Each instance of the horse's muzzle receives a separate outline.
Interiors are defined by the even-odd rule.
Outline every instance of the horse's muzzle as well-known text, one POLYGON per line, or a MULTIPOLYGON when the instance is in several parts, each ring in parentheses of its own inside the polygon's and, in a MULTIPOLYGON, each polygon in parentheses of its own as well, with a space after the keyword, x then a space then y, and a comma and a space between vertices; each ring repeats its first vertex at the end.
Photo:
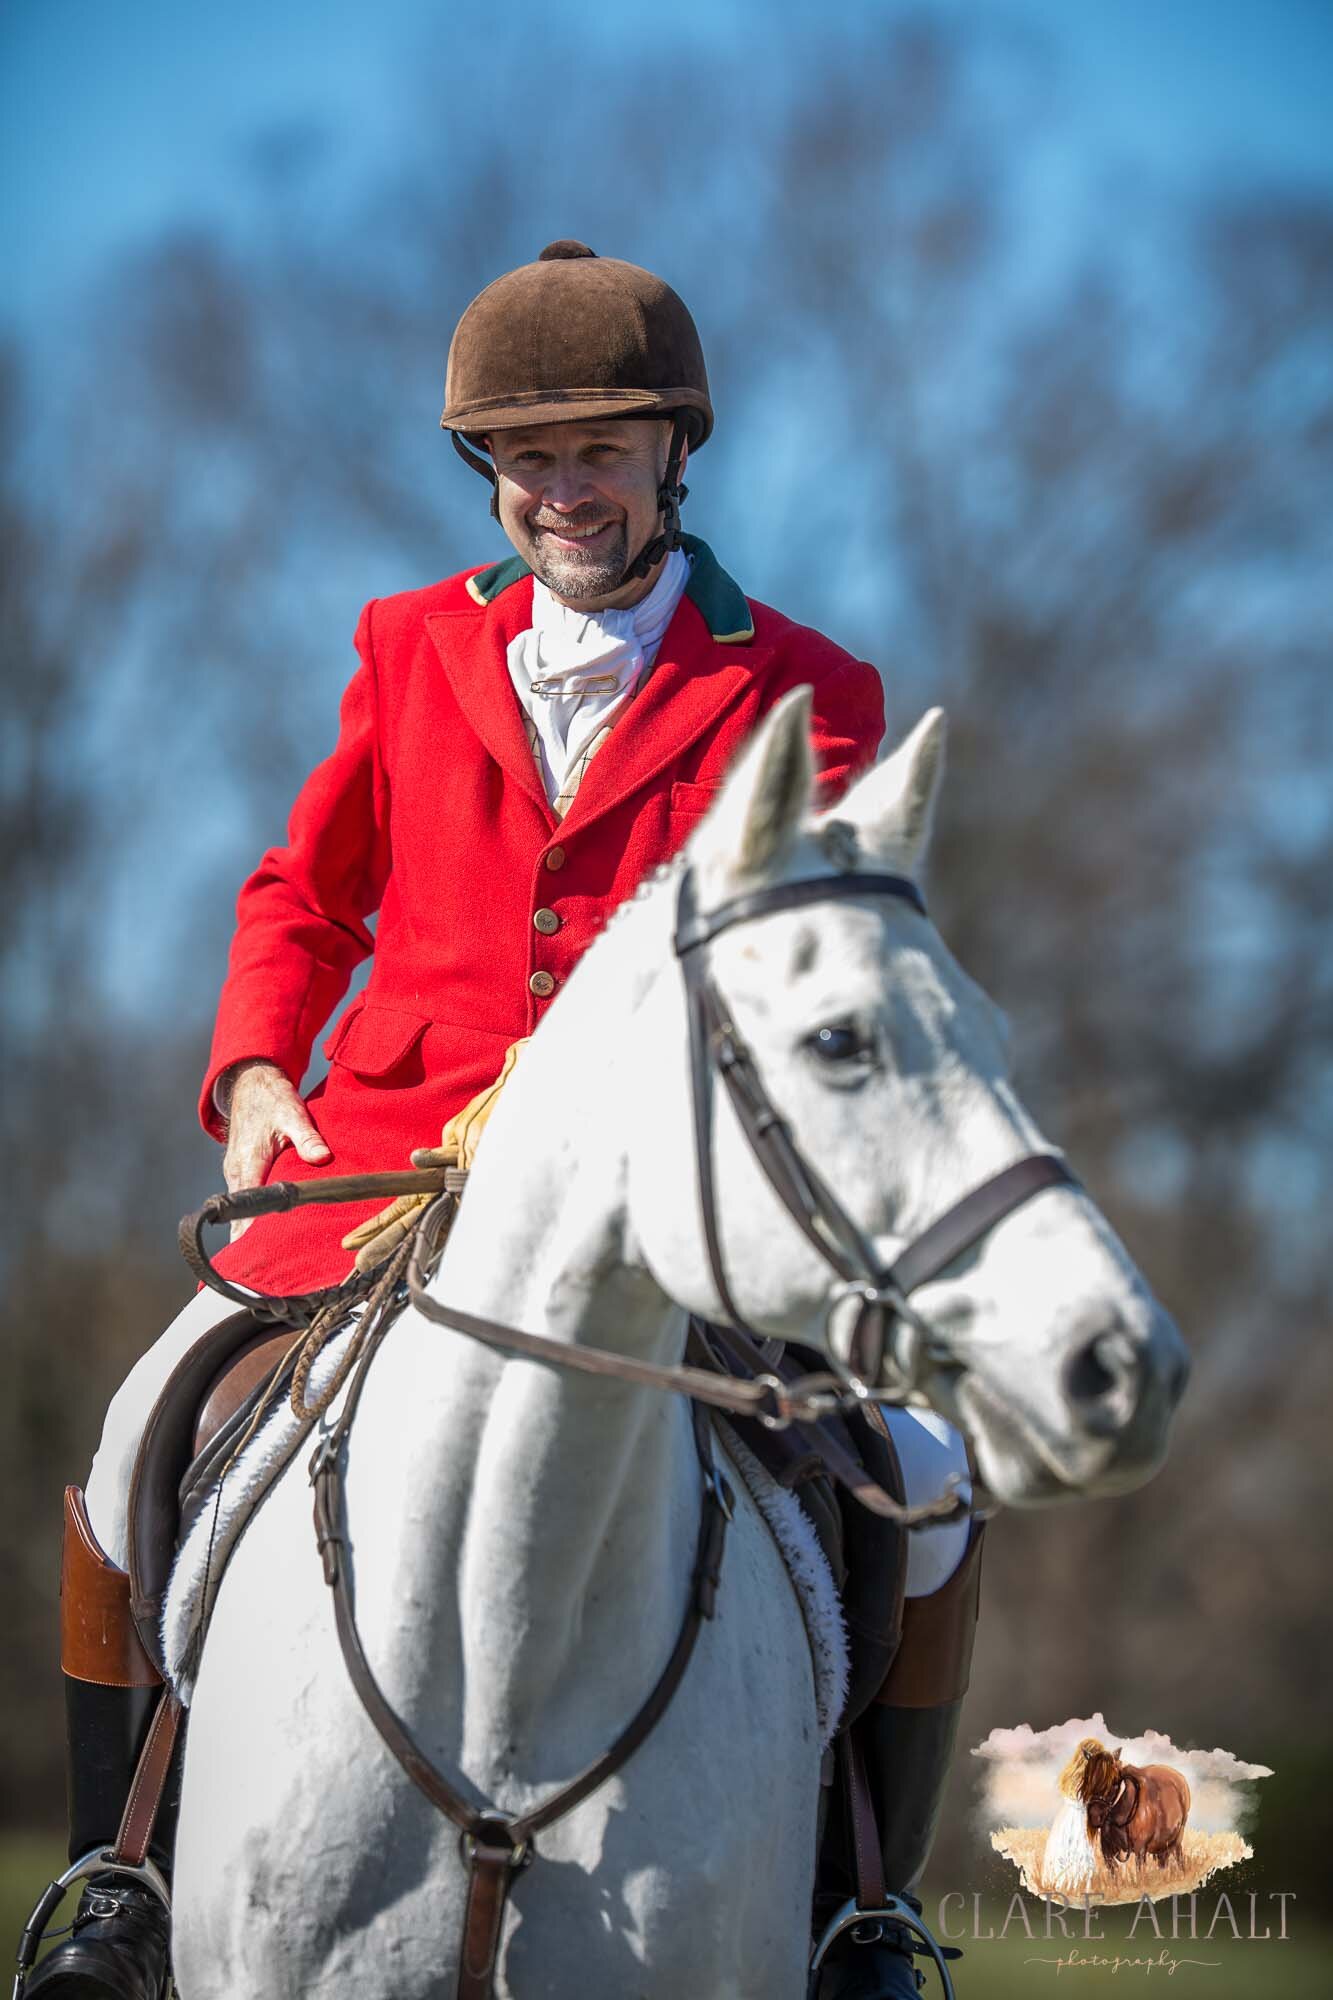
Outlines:
POLYGON ((1010 1387, 1002 1389, 975 1369, 965 1371, 955 1393, 986 1486, 1006 1505, 1030 1506, 1126 1491, 1145 1483, 1158 1469, 1165 1454, 1170 1422, 1188 1380, 1188 1353, 1171 1318, 1155 1306, 1143 1331, 1135 1330, 1118 1320, 1076 1338, 1059 1370, 1058 1413, 1030 1405, 1010 1387))

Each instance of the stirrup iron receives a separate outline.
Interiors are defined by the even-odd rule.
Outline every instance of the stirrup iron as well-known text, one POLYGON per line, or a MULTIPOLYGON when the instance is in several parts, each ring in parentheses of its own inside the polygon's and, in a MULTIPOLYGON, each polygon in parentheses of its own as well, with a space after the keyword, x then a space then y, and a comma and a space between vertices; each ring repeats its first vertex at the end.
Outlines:
POLYGON ((812 2000, 817 1990, 819 1972, 830 1950, 840 1937, 864 1924, 876 1926, 873 1936, 864 1939, 866 1943, 876 1942, 886 1921, 903 1926, 922 1940, 919 1950, 933 1960, 940 1977, 945 2000, 957 2000, 946 1959, 962 1955, 956 1948, 939 1945, 922 1917, 904 1900, 890 1893, 881 1906, 862 1908, 854 1898, 848 1900, 830 1918, 815 1947, 810 1961, 808 1994, 812 2000))
POLYGON ((87 1851, 43 1890, 25 1924, 16 1955, 17 1967, 10 2000, 20 2000, 50 1920, 72 1885, 96 1874, 110 1874, 139 1882, 157 1896, 169 1914, 171 1909, 170 1891, 161 1870, 148 1858, 139 1864, 113 1860, 110 1846, 99 1846, 87 1851))

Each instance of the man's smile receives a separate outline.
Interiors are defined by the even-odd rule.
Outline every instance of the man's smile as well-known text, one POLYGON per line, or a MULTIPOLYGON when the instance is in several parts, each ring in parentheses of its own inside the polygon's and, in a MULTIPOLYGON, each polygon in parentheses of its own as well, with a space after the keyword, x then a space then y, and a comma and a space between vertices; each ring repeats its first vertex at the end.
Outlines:
POLYGON ((567 523, 557 527, 539 522, 534 531, 545 536, 559 546, 570 548, 581 547, 615 529, 617 524, 613 521, 590 526, 575 526, 567 523))

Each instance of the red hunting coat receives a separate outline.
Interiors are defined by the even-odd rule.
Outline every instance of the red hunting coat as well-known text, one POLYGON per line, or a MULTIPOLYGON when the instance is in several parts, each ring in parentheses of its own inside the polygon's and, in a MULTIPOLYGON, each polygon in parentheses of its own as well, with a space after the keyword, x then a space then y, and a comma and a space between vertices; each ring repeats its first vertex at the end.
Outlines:
MULTIPOLYGON (((206 1130, 224 1137, 212 1090, 221 1070, 244 1057, 270 1058, 299 1086, 315 1039, 344 995, 353 968, 373 951, 373 975, 323 1045, 331 1070, 307 1100, 333 1160, 313 1169, 286 1148, 271 1166, 270 1180, 398 1168, 498 1072, 507 1044, 532 1033, 611 911, 682 845, 709 806, 734 756, 764 714, 793 686, 813 684, 813 742, 825 803, 873 758, 884 728, 879 676, 824 637, 745 597, 703 544, 687 537, 693 572, 648 679, 591 762, 563 821, 549 808, 506 665, 508 643, 531 624, 532 574, 515 559, 367 605, 355 636, 362 664, 343 697, 338 745, 301 789, 284 846, 269 850, 244 886, 200 1109, 206 1130)), ((229 1277, 263 1290, 294 1293, 337 1280, 351 1264, 338 1239, 379 1203, 308 1209, 261 1220, 216 1260, 229 1277)))

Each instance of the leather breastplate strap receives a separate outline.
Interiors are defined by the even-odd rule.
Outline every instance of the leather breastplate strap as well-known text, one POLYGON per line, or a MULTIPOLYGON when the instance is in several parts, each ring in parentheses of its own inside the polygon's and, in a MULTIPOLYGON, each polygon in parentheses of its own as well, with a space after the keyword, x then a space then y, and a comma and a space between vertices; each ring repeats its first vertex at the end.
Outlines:
POLYGON ((607 1751, 531 1811, 513 1817, 474 1806, 422 1751, 383 1693, 367 1660, 356 1624, 353 1588, 344 1533, 345 1497, 342 1464, 343 1449, 368 1368, 380 1341, 373 1336, 359 1362, 342 1415, 311 1461, 316 1533, 326 1581, 333 1591, 336 1627, 344 1661, 356 1694, 379 1735, 410 1780, 459 1830, 468 1883, 456 2000, 490 2000, 506 1903, 515 1876, 535 1858, 534 1836, 578 1806, 626 1763, 667 1709, 687 1669, 703 1621, 714 1616, 727 1525, 732 1516, 734 1495, 715 1464, 709 1420, 697 1405, 691 1405, 693 1432, 703 1475, 704 1495, 689 1600, 675 1645, 652 1690, 607 1751))

